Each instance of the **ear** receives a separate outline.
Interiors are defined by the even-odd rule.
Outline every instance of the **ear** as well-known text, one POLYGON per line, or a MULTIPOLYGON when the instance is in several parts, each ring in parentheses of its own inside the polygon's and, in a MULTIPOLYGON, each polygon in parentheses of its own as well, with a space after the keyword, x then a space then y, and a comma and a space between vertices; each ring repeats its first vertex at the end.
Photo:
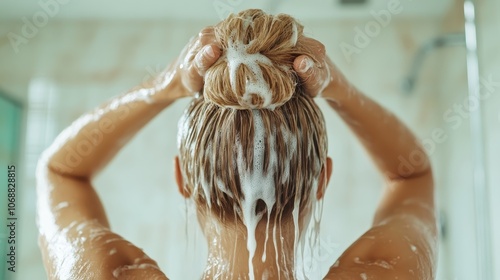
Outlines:
POLYGON ((184 184, 180 166, 179 158, 177 155, 174 160, 174 170, 175 178, 178 188, 179 193, 185 198, 189 198, 191 194, 190 192, 184 184))
POLYGON ((322 168, 322 172, 321 170, 320 177, 317 192, 317 199, 319 200, 323 198, 325 192, 330 180, 333 168, 333 163, 331 158, 327 157, 326 163, 322 168))

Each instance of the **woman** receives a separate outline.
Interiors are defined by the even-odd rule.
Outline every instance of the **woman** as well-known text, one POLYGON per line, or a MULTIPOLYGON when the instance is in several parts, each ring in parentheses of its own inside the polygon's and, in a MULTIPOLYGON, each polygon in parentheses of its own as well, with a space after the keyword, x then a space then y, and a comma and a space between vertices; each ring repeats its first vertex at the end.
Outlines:
POLYGON ((392 115, 353 87, 327 58, 322 43, 303 36, 301 25, 287 15, 270 16, 259 10, 248 10, 229 17, 214 27, 205 29, 187 46, 178 59, 153 81, 114 99, 82 117, 63 132, 43 155, 38 166, 38 220, 41 248, 49 279, 167 279, 155 262, 141 250, 111 231, 104 210, 91 184, 92 176, 100 171, 129 139, 154 117, 177 99, 201 93, 193 99, 180 122, 179 141, 180 156, 175 158, 175 174, 181 195, 195 202, 198 220, 209 244, 209 258, 202 279, 292 279, 300 277, 297 267, 297 248, 311 219, 313 224, 319 221, 311 218, 326 189, 333 168, 331 159, 327 157, 326 135, 323 116, 312 98, 319 95, 341 116, 364 145, 386 179, 387 186, 374 218, 373 226, 346 250, 332 266, 324 279, 434 279, 437 239, 433 197, 433 179, 427 157, 409 130, 392 115), (420 159, 418 166, 402 168, 400 158, 416 157, 420 159), (71 156, 76 149, 86 154, 78 162, 71 156))

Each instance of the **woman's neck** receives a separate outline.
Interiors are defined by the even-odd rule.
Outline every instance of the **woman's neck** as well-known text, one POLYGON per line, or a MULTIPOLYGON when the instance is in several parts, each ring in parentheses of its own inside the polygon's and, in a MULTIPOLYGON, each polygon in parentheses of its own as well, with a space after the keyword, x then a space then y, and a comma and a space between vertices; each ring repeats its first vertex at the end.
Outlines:
POLYGON ((293 279, 294 267, 294 227, 282 224, 281 228, 269 225, 268 234, 266 239, 266 226, 259 226, 256 231, 255 240, 257 245, 254 252, 249 252, 247 244, 247 235, 246 231, 225 229, 205 228, 205 236, 207 237, 209 254, 206 268, 202 278, 203 279, 293 279), (252 263, 249 262, 250 253, 254 254, 252 263))

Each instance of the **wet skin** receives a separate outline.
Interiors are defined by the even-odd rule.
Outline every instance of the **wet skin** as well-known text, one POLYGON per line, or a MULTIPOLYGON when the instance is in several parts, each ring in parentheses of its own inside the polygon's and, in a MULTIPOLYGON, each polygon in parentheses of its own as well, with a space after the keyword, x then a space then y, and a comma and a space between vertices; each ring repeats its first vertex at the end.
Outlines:
MULTIPOLYGON (((220 57, 221 51, 214 40, 212 28, 206 28, 187 45, 177 60, 155 79, 115 98, 83 116, 64 131, 42 155, 37 170, 37 205, 38 225, 40 233, 39 242, 49 279, 168 279, 153 260, 148 257, 143 251, 110 230, 108 221, 100 200, 92 186, 92 179, 140 129, 177 99, 191 96, 203 88, 203 73, 220 57), (80 149, 86 140, 88 149, 78 163, 72 156, 72 151, 80 149), (99 130, 103 136, 94 138, 95 142, 88 140, 87 135, 99 130)), ((435 262, 437 246, 437 235, 434 205, 432 172, 427 157, 413 135, 397 118, 357 90, 328 59, 322 44, 312 38, 300 37, 299 43, 317 45, 317 51, 312 61, 308 62, 305 56, 296 57, 294 66, 310 94, 326 100, 348 125, 363 144, 386 180, 386 187, 374 217, 372 228, 351 245, 331 267, 325 279, 433 279, 435 275, 435 262), (412 153, 421 155, 421 162, 410 171, 401 169, 399 157, 408 158, 412 153)), ((317 198, 321 200, 325 188, 318 188, 317 198)), ((241 271, 247 271, 246 260, 237 264, 242 266, 241 271)), ((326 167, 327 173, 331 173, 331 165, 326 167)))

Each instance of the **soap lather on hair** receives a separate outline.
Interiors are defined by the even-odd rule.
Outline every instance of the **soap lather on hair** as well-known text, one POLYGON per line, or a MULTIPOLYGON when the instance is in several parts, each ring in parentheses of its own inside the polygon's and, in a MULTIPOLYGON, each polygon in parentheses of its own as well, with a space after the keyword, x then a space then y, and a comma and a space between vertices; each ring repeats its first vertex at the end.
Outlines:
POLYGON ((303 33, 303 26, 287 15, 279 15, 272 17, 261 17, 258 10, 254 10, 245 16, 233 15, 216 26, 215 35, 222 45, 223 54, 217 63, 208 70, 205 77, 204 96, 210 101, 222 107, 244 110, 249 109, 269 109, 273 110, 288 101, 297 93, 298 77, 292 67, 294 58, 300 54, 306 54, 310 52, 306 46, 297 45, 298 37, 303 33))

